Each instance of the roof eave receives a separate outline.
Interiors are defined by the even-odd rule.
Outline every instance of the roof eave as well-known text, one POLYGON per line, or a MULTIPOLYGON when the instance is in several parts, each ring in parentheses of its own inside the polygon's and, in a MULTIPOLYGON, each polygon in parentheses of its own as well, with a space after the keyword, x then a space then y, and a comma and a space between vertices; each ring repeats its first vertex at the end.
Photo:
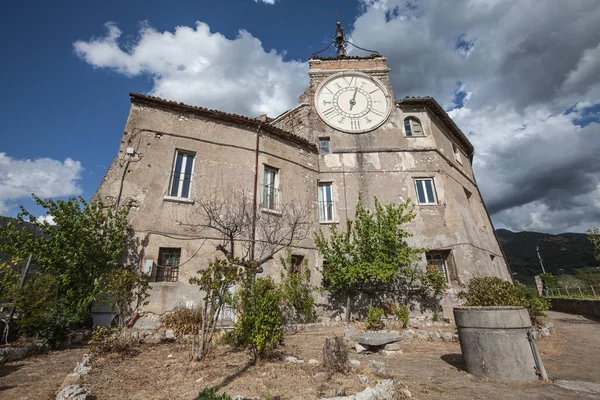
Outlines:
POLYGON ((190 112, 194 114, 242 125, 255 127, 267 132, 283 138, 301 146, 314 153, 318 153, 318 149, 316 145, 300 137, 272 125, 268 122, 235 114, 227 113, 222 111, 209 109, 185 104, 167 100, 157 97, 144 95, 137 93, 129 93, 131 103, 138 103, 157 106, 174 110, 190 112))

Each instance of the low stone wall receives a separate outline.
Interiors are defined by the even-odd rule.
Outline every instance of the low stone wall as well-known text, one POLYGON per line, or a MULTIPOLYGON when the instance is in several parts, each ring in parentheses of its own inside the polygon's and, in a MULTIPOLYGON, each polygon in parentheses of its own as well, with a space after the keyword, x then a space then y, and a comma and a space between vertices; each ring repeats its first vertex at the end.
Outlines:
POLYGON ((593 299, 558 298, 549 298, 551 305, 551 310, 561 312, 580 315, 595 319, 600 321, 600 299, 595 300, 593 299))

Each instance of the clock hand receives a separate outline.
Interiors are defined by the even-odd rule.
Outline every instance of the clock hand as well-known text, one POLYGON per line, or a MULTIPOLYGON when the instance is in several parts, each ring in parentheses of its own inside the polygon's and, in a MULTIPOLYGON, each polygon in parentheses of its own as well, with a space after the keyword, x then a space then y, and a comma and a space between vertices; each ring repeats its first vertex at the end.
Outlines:
POLYGON ((350 101, 350 109, 351 111, 353 107, 356 103, 356 101, 355 100, 358 88, 355 88, 354 96, 353 97, 350 101))

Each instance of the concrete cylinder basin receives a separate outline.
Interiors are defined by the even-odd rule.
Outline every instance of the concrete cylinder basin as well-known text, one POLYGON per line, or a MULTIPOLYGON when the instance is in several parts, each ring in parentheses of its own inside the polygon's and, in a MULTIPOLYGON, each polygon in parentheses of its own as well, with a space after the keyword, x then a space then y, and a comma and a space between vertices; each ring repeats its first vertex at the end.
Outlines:
POLYGON ((455 307, 453 311, 455 320, 457 326, 461 349, 468 372, 475 376, 484 377, 508 381, 533 381, 539 379, 536 373, 536 363, 528 336, 532 324, 527 310, 522 307, 455 307))

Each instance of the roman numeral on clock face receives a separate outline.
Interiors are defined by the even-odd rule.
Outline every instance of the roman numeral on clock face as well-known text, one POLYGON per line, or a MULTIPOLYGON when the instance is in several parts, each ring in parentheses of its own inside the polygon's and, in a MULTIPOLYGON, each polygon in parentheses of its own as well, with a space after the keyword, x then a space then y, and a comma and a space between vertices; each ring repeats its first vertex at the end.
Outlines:
POLYGON ((383 113, 375 109, 371 109, 371 112, 375 114, 376 115, 381 116, 385 115, 383 113))
POLYGON ((351 124, 351 129, 356 130, 360 129, 360 121, 357 119, 352 119, 350 120, 351 124))
POLYGON ((334 107, 330 107, 322 112, 324 117, 329 118, 337 114, 337 112, 334 107))

